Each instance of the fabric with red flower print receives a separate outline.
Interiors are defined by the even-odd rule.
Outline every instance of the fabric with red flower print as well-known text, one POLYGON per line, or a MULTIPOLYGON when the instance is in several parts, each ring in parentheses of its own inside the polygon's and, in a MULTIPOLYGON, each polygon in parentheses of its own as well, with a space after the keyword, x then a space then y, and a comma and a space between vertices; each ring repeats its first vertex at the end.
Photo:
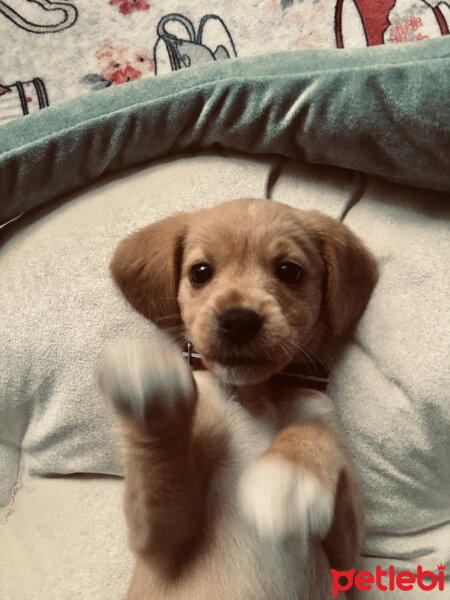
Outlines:
POLYGON ((124 15, 128 15, 136 11, 146 11, 150 8, 150 4, 144 0, 109 0, 110 5, 119 7, 119 12, 124 15))
POLYGON ((310 48, 350 48, 413 42, 449 35, 450 21, 450 0, 253 0, 247 3, 240 0, 102 0, 36 0, 37 5, 47 5, 46 10, 31 10, 33 2, 6 1, 0 4, 14 4, 14 10, 7 14, 0 8, 0 126, 16 118, 94 91, 167 73, 207 62, 310 48), (60 6, 52 10, 51 4, 60 6))

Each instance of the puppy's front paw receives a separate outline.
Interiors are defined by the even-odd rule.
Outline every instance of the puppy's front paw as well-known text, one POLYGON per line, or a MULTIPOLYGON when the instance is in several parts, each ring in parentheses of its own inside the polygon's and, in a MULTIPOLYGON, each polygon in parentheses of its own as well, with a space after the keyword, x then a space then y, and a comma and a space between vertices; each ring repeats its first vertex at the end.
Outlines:
POLYGON ((160 336, 150 342, 124 342, 112 348, 106 353, 98 370, 99 383, 103 394, 119 414, 147 426, 159 426, 169 424, 189 416, 194 408, 196 396, 196 388, 191 372, 180 351, 166 336, 160 336))
POLYGON ((263 457, 255 461, 242 476, 239 487, 239 500, 245 517, 254 526, 260 537, 279 540, 292 535, 300 535, 305 541, 311 536, 323 537, 330 528, 333 516, 333 498, 314 475, 301 470, 298 466, 282 459, 271 457, 263 457))

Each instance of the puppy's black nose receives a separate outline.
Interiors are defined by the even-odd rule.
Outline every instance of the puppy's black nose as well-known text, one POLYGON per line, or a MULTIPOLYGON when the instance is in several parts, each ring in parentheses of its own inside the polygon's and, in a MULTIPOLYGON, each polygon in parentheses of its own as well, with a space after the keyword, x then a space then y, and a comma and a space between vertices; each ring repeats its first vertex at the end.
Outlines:
POLYGON ((227 340, 238 344, 242 344, 250 341, 255 338, 261 328, 263 323, 263 319, 258 313, 251 309, 243 308, 230 308, 223 312, 218 318, 219 330, 221 336, 227 340))

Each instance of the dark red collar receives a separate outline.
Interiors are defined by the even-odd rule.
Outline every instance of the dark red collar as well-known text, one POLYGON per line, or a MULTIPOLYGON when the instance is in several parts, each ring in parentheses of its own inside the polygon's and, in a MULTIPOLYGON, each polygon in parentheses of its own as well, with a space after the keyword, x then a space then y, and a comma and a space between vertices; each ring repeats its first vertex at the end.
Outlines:
MULTIPOLYGON (((292 386, 301 387, 322 391, 326 391, 330 376, 330 372, 326 365, 318 361, 309 363, 291 363, 281 372, 272 377, 292 386)), ((193 370, 200 370, 205 369, 201 357, 195 350, 191 343, 187 342, 184 347, 183 351, 183 355, 193 370)))

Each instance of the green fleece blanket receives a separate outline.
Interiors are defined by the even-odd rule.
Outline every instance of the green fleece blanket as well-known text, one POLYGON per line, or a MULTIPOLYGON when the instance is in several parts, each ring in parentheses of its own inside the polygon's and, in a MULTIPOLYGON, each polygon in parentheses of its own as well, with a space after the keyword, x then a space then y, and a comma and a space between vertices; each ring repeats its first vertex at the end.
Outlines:
POLYGON ((445 37, 418 43, 348 50, 306 50, 209 64, 104 90, 63 103, 2 126, 0 132, 0 224, 52 199, 80 188, 102 175, 145 161, 187 151, 198 151, 216 147, 255 154, 275 153, 313 163, 333 164, 415 186, 450 192, 450 38, 445 37))

